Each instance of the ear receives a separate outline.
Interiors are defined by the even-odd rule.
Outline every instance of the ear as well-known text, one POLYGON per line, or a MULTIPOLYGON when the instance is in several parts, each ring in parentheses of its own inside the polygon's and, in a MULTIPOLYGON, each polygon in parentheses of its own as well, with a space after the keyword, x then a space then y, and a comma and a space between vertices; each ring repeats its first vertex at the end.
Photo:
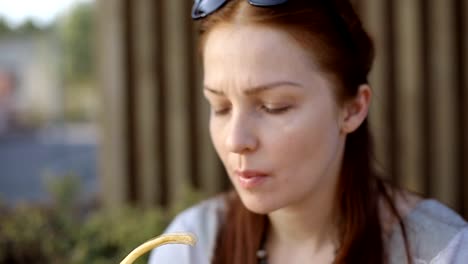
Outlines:
POLYGON ((349 134, 357 129, 367 117, 372 95, 371 87, 367 84, 363 84, 359 86, 357 94, 355 97, 345 102, 342 110, 341 127, 341 132, 345 134, 349 134))

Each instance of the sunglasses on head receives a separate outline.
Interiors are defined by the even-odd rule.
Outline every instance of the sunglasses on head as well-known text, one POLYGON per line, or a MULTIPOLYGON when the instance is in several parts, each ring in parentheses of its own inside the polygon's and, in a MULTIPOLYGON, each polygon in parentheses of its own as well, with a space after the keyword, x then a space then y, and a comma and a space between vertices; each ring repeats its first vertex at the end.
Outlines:
MULTIPOLYGON (((191 15, 194 20, 203 18, 207 16, 221 8, 221 7, 230 0, 195 0, 192 10, 192 15, 191 15)), ((247 0, 251 5, 261 7, 267 7, 274 6, 286 3, 289 0, 247 0)))

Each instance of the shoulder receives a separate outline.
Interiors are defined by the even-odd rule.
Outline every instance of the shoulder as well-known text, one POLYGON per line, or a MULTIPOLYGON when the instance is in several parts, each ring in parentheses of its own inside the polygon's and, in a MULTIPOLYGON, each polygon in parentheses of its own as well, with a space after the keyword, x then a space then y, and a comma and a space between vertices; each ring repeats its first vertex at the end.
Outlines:
POLYGON ((225 206, 225 202, 222 196, 219 196, 203 201, 183 211, 177 215, 169 226, 167 230, 178 231, 173 229, 181 227, 185 228, 198 229, 206 230, 218 224, 220 215, 223 213, 225 206))
POLYGON ((441 264, 448 263, 459 264, 463 264, 468 262, 468 228, 466 227, 461 231, 459 232, 441 252, 432 260, 431 264, 441 264))
MULTIPOLYGON (((466 232, 468 226, 465 220, 448 207, 435 200, 423 200, 404 217, 404 223, 409 241, 413 257, 415 258, 415 263, 459 263, 457 262, 433 262, 437 258, 441 258, 442 252, 446 252, 445 255, 455 256, 456 253, 460 257, 459 253, 455 252, 459 247, 467 248, 466 232)), ((393 261, 390 263, 400 263, 405 257, 404 245, 401 231, 399 227, 395 225, 390 241, 390 254, 393 261)), ((460 255, 462 250, 460 248, 460 255)), ((465 255, 465 262, 467 260, 465 255)))
POLYGON ((183 245, 170 245, 159 247, 151 252, 149 263, 165 264, 166 263, 176 263, 185 264, 183 263, 200 264, 209 263, 213 252, 219 225, 222 216, 225 209, 225 203, 222 195, 214 198, 204 201, 194 206, 189 208, 178 214, 167 228, 164 233, 185 232, 193 233, 197 238, 197 242, 195 246, 191 247, 183 245))

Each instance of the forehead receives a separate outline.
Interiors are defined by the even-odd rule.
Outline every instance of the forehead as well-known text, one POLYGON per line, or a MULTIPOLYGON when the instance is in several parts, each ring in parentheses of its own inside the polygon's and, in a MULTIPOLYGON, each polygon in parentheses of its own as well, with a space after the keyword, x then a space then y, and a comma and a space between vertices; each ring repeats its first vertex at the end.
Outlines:
POLYGON ((226 81, 240 82, 240 84, 256 85, 256 82, 275 81, 279 79, 297 79, 301 80, 307 77, 311 77, 311 73, 314 73, 316 68, 311 57, 292 37, 280 30, 258 25, 246 25, 224 24, 218 26, 211 31, 207 37, 203 51, 203 60, 205 72, 205 83, 209 85, 220 85, 226 81))

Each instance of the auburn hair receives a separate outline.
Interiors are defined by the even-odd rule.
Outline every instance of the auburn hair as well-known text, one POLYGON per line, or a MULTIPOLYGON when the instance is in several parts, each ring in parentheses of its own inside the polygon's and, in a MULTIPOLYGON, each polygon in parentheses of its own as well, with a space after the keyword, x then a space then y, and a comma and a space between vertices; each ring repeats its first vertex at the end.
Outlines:
MULTIPOLYGON (((245 0, 230 0, 218 11, 201 20, 200 25, 200 45, 202 49, 207 36, 212 29, 223 23, 247 24, 252 23, 276 28, 286 33, 308 52, 323 74, 330 78, 337 87, 335 92, 337 103, 341 104, 356 95, 361 84, 365 84, 374 58, 374 48, 370 38, 364 29, 359 18, 348 0, 291 0, 279 6, 271 7, 254 7, 245 0)), ((382 224, 379 214, 379 200, 383 200, 399 222, 404 238, 408 263, 411 263, 408 240, 401 215, 397 211, 393 197, 383 180, 379 178, 373 167, 373 148, 367 118, 357 130, 347 135, 341 171, 336 195, 340 217, 339 229, 342 241, 334 263, 348 263, 371 264, 389 262, 382 233, 382 224)), ((262 237, 269 224, 267 216, 251 212, 243 204, 235 191, 226 196, 227 211, 217 237, 217 242, 212 262, 216 264, 254 264, 258 262, 256 254, 262 242, 262 237)))

